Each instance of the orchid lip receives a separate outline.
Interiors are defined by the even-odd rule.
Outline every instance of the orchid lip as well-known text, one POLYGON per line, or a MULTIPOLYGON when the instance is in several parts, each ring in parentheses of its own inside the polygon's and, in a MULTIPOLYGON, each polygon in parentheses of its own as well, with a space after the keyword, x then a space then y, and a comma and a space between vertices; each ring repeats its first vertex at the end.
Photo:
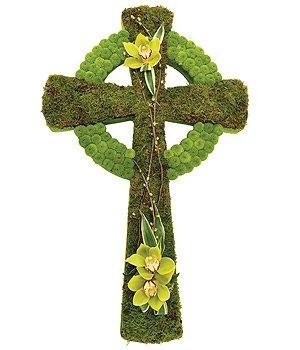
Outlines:
POLYGON ((160 263, 158 259, 151 257, 153 256, 149 256, 145 258, 145 265, 146 269, 147 269, 151 272, 153 273, 157 271, 159 267, 160 263))
POLYGON ((151 57, 152 52, 151 47, 150 49, 149 45, 141 45, 140 47, 139 45, 138 52, 139 56, 144 60, 146 60, 151 57))
POLYGON ((156 284, 152 281, 147 281, 144 285, 144 290, 145 294, 149 297, 154 297, 157 293, 157 288, 156 284))

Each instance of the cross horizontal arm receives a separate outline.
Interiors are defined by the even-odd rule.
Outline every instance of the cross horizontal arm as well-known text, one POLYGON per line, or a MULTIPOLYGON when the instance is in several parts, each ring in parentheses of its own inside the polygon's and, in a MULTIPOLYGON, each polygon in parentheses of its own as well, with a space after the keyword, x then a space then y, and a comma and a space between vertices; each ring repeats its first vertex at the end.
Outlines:
POLYGON ((116 123, 134 119, 134 106, 137 100, 133 87, 129 86, 124 87, 109 83, 98 85, 89 83, 81 79, 57 75, 53 75, 48 78, 44 90, 42 111, 45 117, 48 126, 54 131, 60 131, 69 130, 79 125, 85 125, 94 124, 100 122, 107 124, 116 123))
POLYGON ((239 80, 224 80, 212 86, 204 85, 191 85, 179 87, 169 88, 163 92, 162 91, 160 96, 162 107, 166 116, 166 121, 185 124, 192 125, 198 122, 211 122, 220 124, 226 128, 238 131, 244 128, 247 118, 248 97, 246 86, 239 80))

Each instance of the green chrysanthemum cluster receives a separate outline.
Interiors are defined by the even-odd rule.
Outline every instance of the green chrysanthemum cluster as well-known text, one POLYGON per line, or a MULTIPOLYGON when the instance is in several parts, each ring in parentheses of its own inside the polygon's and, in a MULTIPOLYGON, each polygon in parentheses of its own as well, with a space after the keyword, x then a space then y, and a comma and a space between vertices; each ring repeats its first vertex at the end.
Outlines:
POLYGON ((209 56, 205 54, 202 48, 196 46, 193 42, 188 40, 172 30, 168 35, 168 48, 167 52, 169 60, 168 64, 178 70, 186 77, 189 82, 199 84, 206 84, 211 85, 222 80, 222 75, 218 72, 216 63, 212 62, 209 56))
POLYGON ((199 166, 201 162, 207 159, 209 153, 210 153, 214 150, 214 146, 217 144, 219 137, 223 132, 223 128, 220 124, 204 123, 199 122, 194 125, 193 130, 189 131, 186 138, 182 140, 180 144, 173 145, 170 149, 165 151, 164 154, 169 166, 168 173, 168 178, 171 180, 175 180, 179 176, 192 171, 194 167, 199 166))
POLYGON ((85 150, 86 154, 92 158, 96 164, 100 165, 109 172, 126 179, 130 180, 134 173, 134 163, 132 159, 134 158, 135 154, 134 150, 125 148, 126 146, 115 139, 106 131, 106 126, 99 122, 98 124, 85 126, 78 126, 74 129, 75 133, 79 139, 79 143, 85 150))
POLYGON ((103 83, 107 76, 116 68, 123 63, 125 58, 124 53, 124 49, 123 42, 128 41, 129 33, 125 30, 121 30, 119 33, 110 35, 108 39, 104 39, 96 46, 85 56, 85 60, 81 63, 80 68, 76 73, 76 77, 84 79, 89 82, 98 84, 103 83))

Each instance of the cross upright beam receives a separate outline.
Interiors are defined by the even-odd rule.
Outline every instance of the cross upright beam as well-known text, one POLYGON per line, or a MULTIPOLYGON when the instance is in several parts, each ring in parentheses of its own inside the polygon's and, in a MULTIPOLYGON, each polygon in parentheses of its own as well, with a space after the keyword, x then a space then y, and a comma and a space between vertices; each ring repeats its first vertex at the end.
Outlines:
MULTIPOLYGON (((157 104, 151 101, 151 97, 144 83, 143 74, 135 70, 131 70, 132 83, 139 97, 134 123, 133 148, 136 153, 135 159, 144 174, 149 174, 149 184, 153 197, 156 201, 165 227, 166 241, 165 255, 176 260, 174 235, 172 222, 169 183, 167 176, 167 165, 161 154, 166 149, 165 132, 165 117, 157 104), (153 131, 150 120, 154 117, 156 125, 155 129, 158 152, 153 152, 153 131)), ((173 281, 171 298, 168 302, 169 308, 168 316, 156 316, 151 312, 144 314, 132 304, 132 293, 127 286, 130 276, 126 276, 132 268, 126 263, 124 280, 121 325, 121 335, 128 340, 150 343, 158 343, 178 338, 182 336, 182 326, 179 296, 177 281, 173 281)), ((147 36, 152 36, 163 22, 165 25, 165 39, 172 26, 173 13, 162 7, 143 7, 127 9, 123 11, 122 18, 123 25, 130 35, 130 41, 134 41, 137 35, 141 33, 147 36), (144 28, 136 22, 136 18, 141 18, 144 28)), ((141 242, 139 209, 149 218, 151 217, 150 202, 145 191, 144 180, 137 168, 130 185, 126 258, 134 253, 141 242)), ((162 43, 161 50, 162 57, 159 67, 156 71, 156 80, 161 85, 158 94, 158 103, 161 102, 160 92, 164 89, 165 72, 167 61, 166 39, 162 43)))

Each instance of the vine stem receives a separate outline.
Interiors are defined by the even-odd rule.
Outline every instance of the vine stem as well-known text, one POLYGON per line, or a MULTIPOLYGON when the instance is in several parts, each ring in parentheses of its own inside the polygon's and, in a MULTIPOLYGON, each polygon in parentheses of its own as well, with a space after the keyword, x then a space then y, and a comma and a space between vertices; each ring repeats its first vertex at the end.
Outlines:
MULTIPOLYGON (((154 140, 156 141, 155 146, 156 146, 156 150, 158 157, 160 168, 160 187, 157 202, 157 204, 159 204, 162 194, 163 183, 164 179, 163 167, 160 155, 160 152, 157 138, 155 132, 155 135, 154 140)), ((156 118, 155 120, 156 115, 156 111, 158 96, 159 91, 161 86, 162 80, 162 75, 161 62, 159 65, 159 79, 158 86, 156 92, 154 104, 154 112, 153 110, 154 118, 154 123, 156 123, 156 118)), ((154 124, 154 128, 155 130, 155 125, 157 124, 154 124)))
POLYGON ((134 164, 135 164, 139 171, 142 177, 144 182, 144 186, 146 189, 148 193, 152 210, 153 222, 154 225, 155 219, 154 204, 153 195, 150 190, 149 185, 143 172, 141 168, 137 162, 133 159, 134 164))

